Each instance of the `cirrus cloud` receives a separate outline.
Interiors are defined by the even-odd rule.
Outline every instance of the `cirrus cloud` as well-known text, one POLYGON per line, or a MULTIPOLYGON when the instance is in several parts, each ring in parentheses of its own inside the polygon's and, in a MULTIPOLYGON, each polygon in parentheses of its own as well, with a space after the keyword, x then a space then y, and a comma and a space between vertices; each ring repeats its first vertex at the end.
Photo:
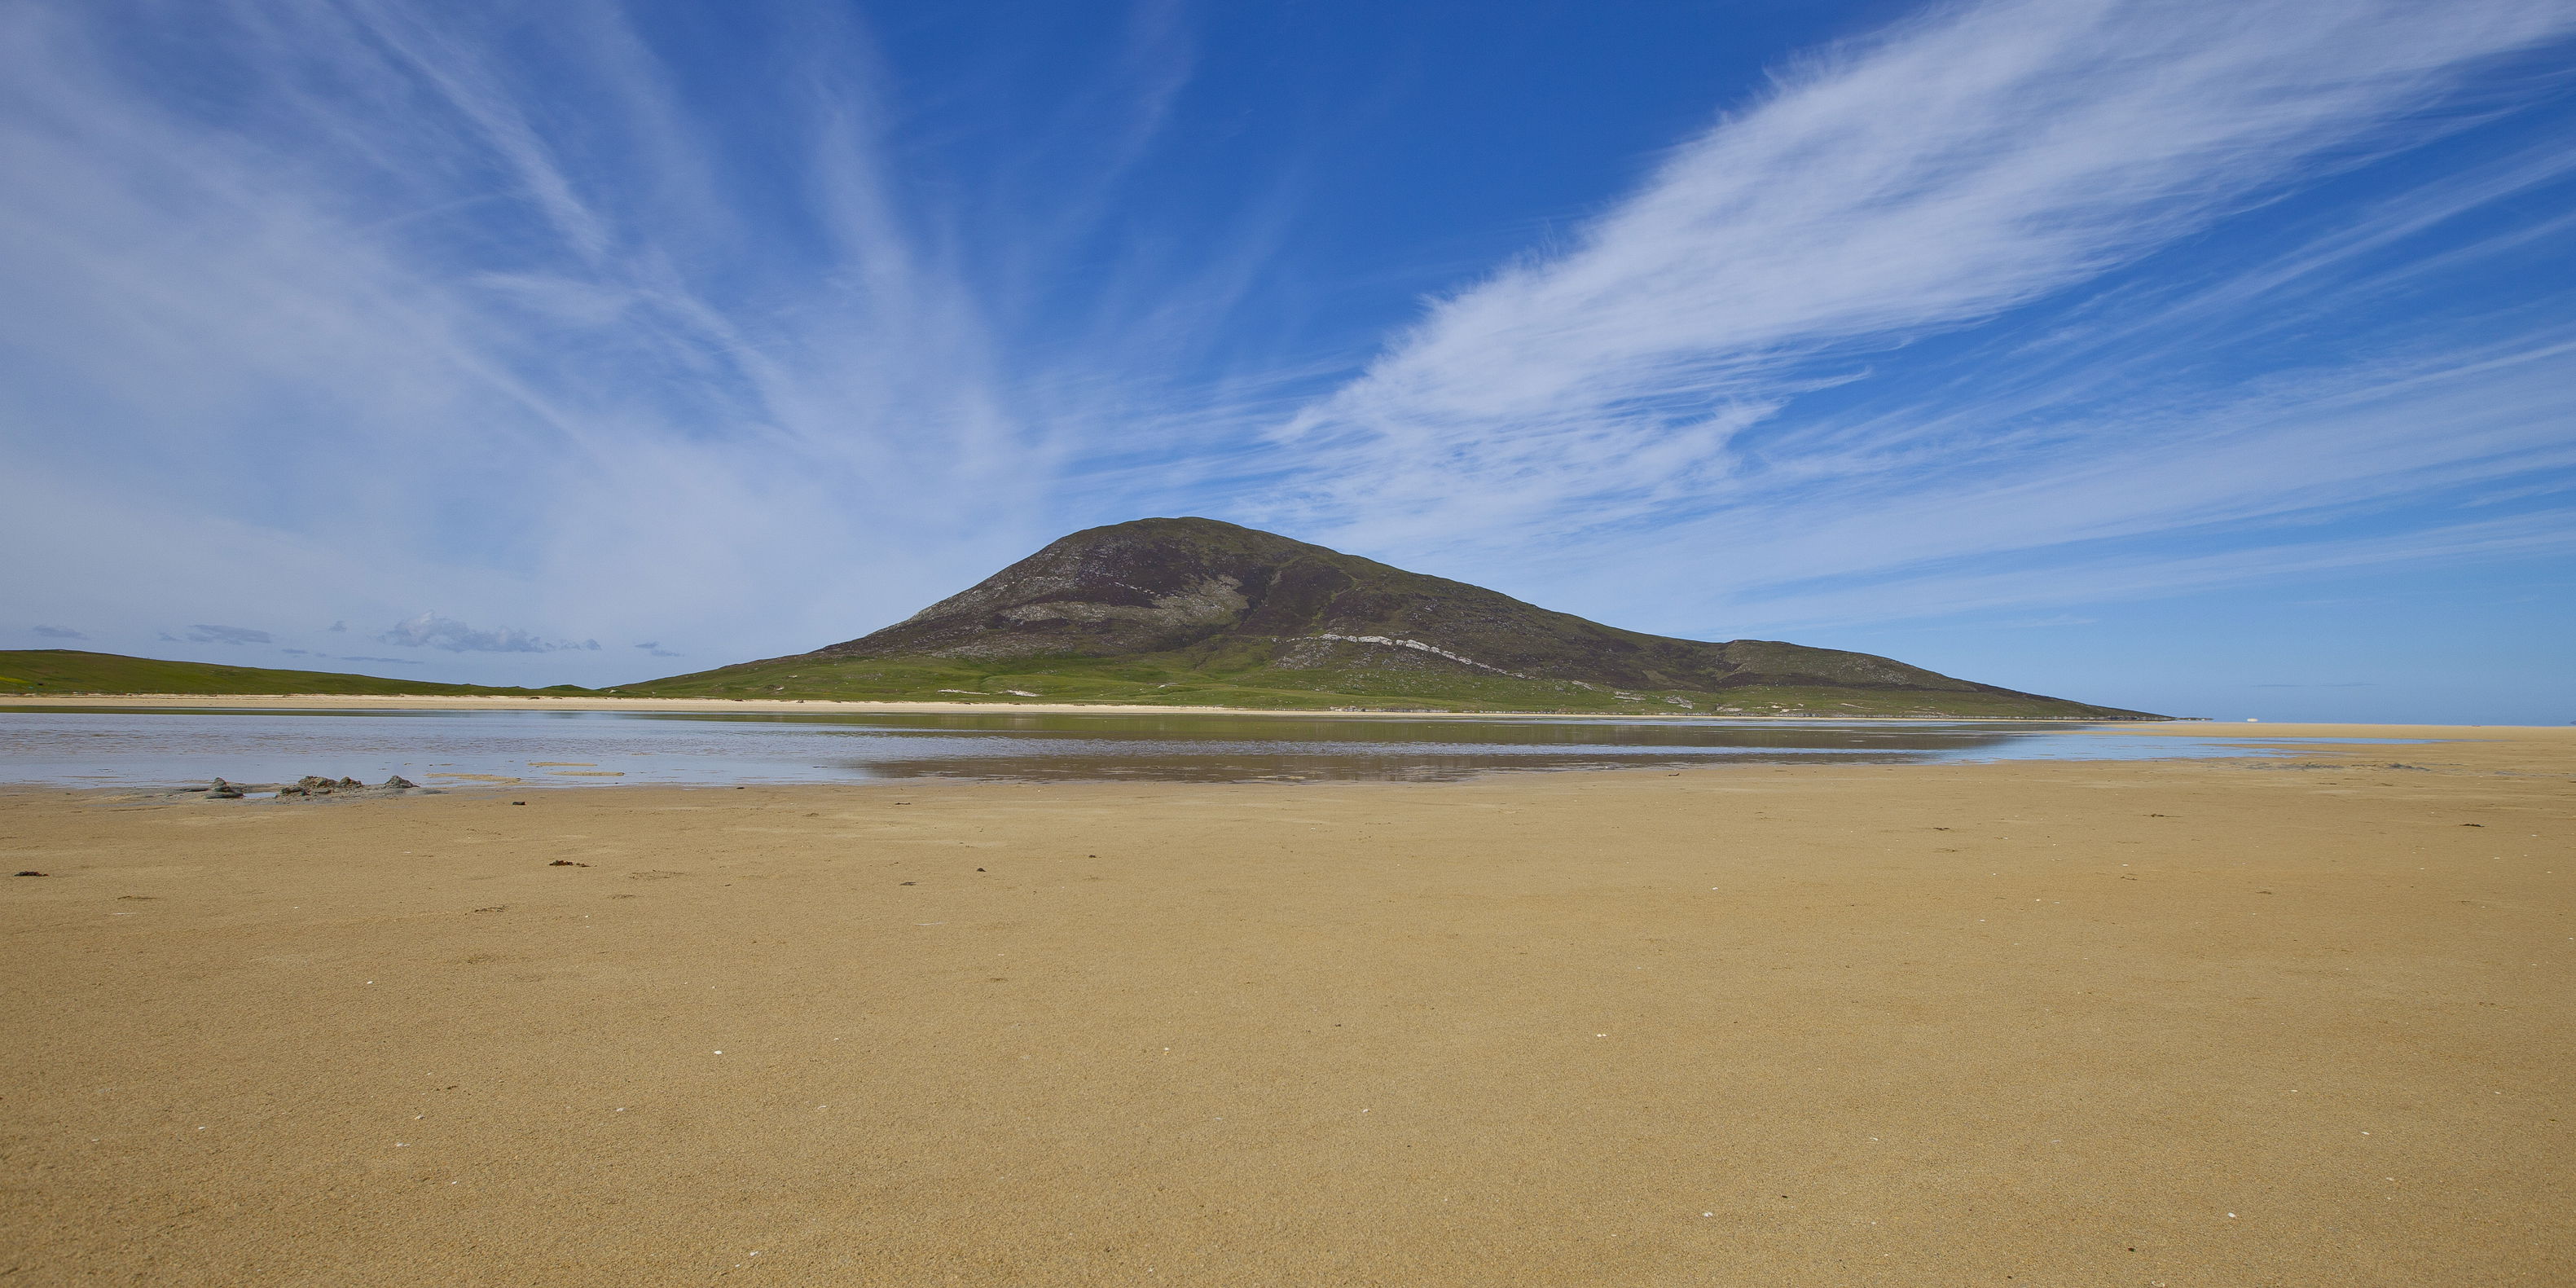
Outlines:
MULTIPOLYGON (((1897 424, 1863 427, 1874 441, 1788 443, 1777 468, 1744 443, 1804 395, 1868 377, 1866 361, 1928 334, 1974 324, 2093 278, 2299 180, 2393 143, 2373 131, 2458 89, 2488 61, 2576 31, 2576 9, 2548 1, 2146 4, 2115 0, 1995 0, 1943 10, 1809 61, 1765 98, 1676 149, 1654 177, 1552 254, 1533 256, 1441 301, 1354 380, 1294 418, 1279 438, 1302 462, 1303 495, 1279 513, 1378 545, 1513 543, 1652 520, 1737 495, 1757 473, 1791 486, 1817 471, 1944 463, 1897 424)), ((1942 416, 1936 404, 1904 418, 1918 423, 1942 416)))
POLYGON ((269 644, 273 642, 272 633, 262 630, 224 625, 198 624, 190 627, 185 638, 190 643, 219 643, 232 645, 255 644, 269 644))

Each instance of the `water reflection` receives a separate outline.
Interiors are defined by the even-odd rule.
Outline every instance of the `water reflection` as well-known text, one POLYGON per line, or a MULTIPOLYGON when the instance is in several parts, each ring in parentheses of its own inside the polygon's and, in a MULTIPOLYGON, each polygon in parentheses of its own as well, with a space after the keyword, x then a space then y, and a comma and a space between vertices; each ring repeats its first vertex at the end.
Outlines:
POLYGON ((726 784, 888 780, 1439 781, 1503 771, 1834 761, 1884 763, 2011 759, 2115 759, 2249 754, 2241 741, 2078 732, 2096 726, 2027 722, 1633 719, 1571 717, 1363 718, 1330 715, 705 713, 566 711, 333 711, 60 709, 0 708, 0 781, 73 785, 178 785, 221 776, 239 781, 291 780, 309 773, 378 781, 394 773, 433 786, 504 782, 726 784))

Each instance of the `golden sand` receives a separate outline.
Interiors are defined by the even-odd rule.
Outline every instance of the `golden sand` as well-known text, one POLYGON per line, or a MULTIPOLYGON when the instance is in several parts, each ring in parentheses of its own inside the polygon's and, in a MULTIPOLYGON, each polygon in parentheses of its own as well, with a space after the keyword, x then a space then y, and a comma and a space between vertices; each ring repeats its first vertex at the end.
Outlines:
POLYGON ((115 805, 92 793, 0 794, 0 864, 51 875, 0 879, 9 980, 0 1071, 8 1182, 0 1242, 7 1283, 191 1285, 1126 1284, 1271 1285, 2565 1285, 2576 1280, 2570 982, 2576 959, 2576 730, 2467 730, 2432 746, 2305 749, 2270 767, 2241 761, 1723 769, 1522 776, 1446 785, 969 785, 698 790, 606 786, 344 802, 115 805))

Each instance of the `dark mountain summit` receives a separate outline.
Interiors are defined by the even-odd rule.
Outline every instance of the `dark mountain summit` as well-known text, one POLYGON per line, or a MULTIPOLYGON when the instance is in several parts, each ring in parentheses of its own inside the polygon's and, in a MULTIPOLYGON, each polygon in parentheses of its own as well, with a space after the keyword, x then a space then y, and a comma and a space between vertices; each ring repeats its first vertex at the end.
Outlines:
POLYGON ((1625 631, 1531 605, 1487 589, 1415 573, 1257 530, 1196 517, 1140 520, 1078 532, 889 628, 812 653, 622 688, 627 693, 839 697, 1013 696, 1073 700, 1276 706, 1374 705, 1393 700, 1439 709, 1642 710, 1765 713, 2045 716, 2086 719, 2141 716, 1957 679, 1878 656, 1767 641, 1697 642, 1625 631))

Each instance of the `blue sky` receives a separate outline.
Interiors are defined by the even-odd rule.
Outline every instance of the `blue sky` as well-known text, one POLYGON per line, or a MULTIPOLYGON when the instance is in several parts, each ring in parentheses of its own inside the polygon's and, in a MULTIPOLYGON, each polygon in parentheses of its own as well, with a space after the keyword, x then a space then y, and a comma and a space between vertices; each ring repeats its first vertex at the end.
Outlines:
POLYGON ((731 3, 22 0, 0 11, 0 379, 2 647, 64 647, 493 682, 605 684, 796 651, 864 634, 1080 526, 1197 513, 1282 532, 1639 630, 1862 649, 2009 686, 2192 715, 2558 723, 2575 719, 2576 487, 2576 12, 2557 0, 1872 3, 731 3))

